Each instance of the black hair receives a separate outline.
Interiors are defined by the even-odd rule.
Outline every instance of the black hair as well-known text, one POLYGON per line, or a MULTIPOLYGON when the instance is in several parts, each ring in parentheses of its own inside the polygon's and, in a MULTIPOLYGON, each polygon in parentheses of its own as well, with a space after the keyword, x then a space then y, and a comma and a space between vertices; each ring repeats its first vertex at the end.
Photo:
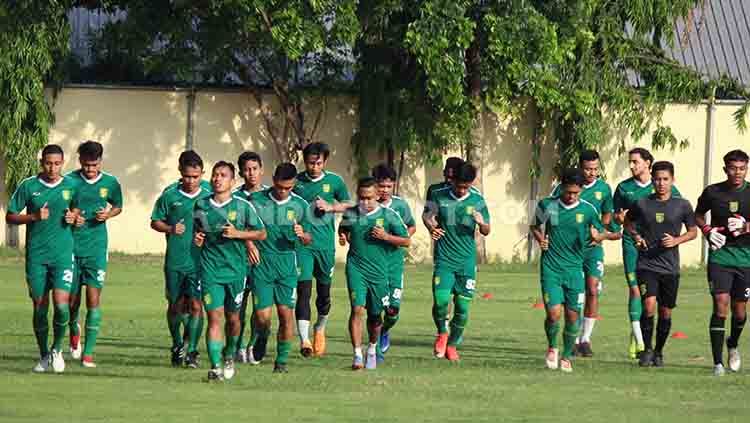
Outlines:
POLYGON ((305 160, 311 155, 323 157, 323 160, 327 160, 330 154, 330 150, 328 145, 324 143, 318 142, 314 142, 305 146, 303 150, 303 159, 305 160))
POLYGON ((180 154, 179 159, 179 169, 182 170, 187 167, 195 167, 203 169, 204 165, 201 157, 195 151, 191 150, 187 150, 180 154))
POLYGON ((748 163, 749 159, 748 154, 741 150, 737 149, 728 152, 723 158, 724 163, 727 167, 730 162, 736 161, 748 163))
POLYGON ((372 177, 378 181, 382 181, 388 179, 393 180, 391 181, 396 181, 397 177, 397 173, 392 167, 387 165, 383 163, 376 166, 372 169, 372 177))
POLYGON ((579 157, 579 166, 582 166, 583 162, 588 162, 597 160, 601 159, 599 153, 595 150, 586 150, 582 152, 581 153, 579 157))
POLYGON ((462 183, 472 183, 476 179, 477 171, 476 167, 472 164, 468 162, 463 162, 455 171, 453 178, 455 182, 462 183))
POLYGON ((297 169, 295 165, 286 161, 285 163, 280 163, 276 168, 273 175, 273 181, 287 181, 296 177, 297 173, 297 169))
POLYGON ((258 153, 250 151, 245 151, 239 155, 237 162, 239 171, 240 170, 241 172, 244 168, 246 163, 250 161, 256 161, 261 168, 263 165, 261 157, 258 153))
POLYGON ((561 185, 577 185, 581 187, 583 186, 585 180, 584 176, 582 172, 579 168, 568 168, 563 171, 561 179, 561 185))
POLYGON ((103 155, 103 148, 102 144, 96 141, 88 140, 79 145, 77 152, 80 157, 86 160, 96 160, 100 159, 103 155))
POLYGON ((363 177, 358 180, 357 190, 364 188, 374 187, 376 183, 376 182, 375 178, 371 177, 363 177))
POLYGON ((235 167, 232 163, 225 161, 221 160, 214 164, 213 168, 212 169, 212 175, 218 168, 222 167, 226 167, 231 171, 233 179, 236 175, 235 171, 235 167))
POLYGON ((464 160, 459 157, 450 157, 446 159, 443 173, 446 177, 450 170, 452 174, 455 174, 460 166, 464 163, 464 160))
POLYGON ((634 154, 638 154, 644 161, 648 161, 650 167, 654 162, 654 158, 653 156, 647 149, 639 147, 637 147, 632 149, 627 153, 630 155, 634 154))
POLYGON ((668 171, 672 177, 673 175, 674 177, 674 166, 671 162, 667 161, 658 161, 653 164, 651 171, 652 176, 656 174, 657 171, 668 171))
POLYGON ((45 146, 42 150, 41 155, 41 156, 43 160, 46 155, 53 154, 59 154, 64 157, 64 153, 63 150, 59 145, 55 144, 50 144, 45 146))

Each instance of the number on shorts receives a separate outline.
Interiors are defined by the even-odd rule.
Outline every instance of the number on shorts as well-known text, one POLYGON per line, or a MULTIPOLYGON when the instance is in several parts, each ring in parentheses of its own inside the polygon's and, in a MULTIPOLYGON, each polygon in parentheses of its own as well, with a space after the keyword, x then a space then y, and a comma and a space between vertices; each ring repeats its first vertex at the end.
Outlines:
POLYGON ((397 299, 401 299, 402 291, 402 290, 397 288, 393 290, 393 298, 397 299))
POLYGON ((389 300, 389 296, 385 296, 381 298, 382 305, 385 307, 388 307, 390 303, 389 300))
POLYGON ((476 281, 473 279, 467 279, 466 284, 466 286, 465 284, 467 290, 474 290, 476 285, 476 281))
POLYGON ((63 273, 62 280, 65 282, 72 283, 73 279, 73 271, 71 270, 64 270, 63 273))
POLYGON ((604 265, 602 261, 597 261, 596 265, 597 267, 598 272, 603 278, 604 274, 604 265))
POLYGON ((243 299, 244 293, 245 292, 240 292, 235 296, 234 301, 237 305, 241 304, 243 299))
POLYGON ((746 288, 745 291, 745 295, 744 293, 745 298, 750 298, 750 288, 746 288))
POLYGON ((98 270, 97 273, 97 281, 100 282, 104 282, 106 273, 104 270, 98 270))

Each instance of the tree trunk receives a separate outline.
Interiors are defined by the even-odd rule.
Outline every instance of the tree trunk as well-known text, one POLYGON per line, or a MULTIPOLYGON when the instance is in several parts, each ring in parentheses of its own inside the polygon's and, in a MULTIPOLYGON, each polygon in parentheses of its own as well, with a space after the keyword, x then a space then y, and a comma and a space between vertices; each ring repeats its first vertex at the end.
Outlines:
MULTIPOLYGON (((482 107, 481 90, 480 51, 478 26, 474 35, 474 39, 466 53, 467 86, 469 91, 469 98, 475 109, 476 114, 471 139, 466 148, 466 159, 474 164, 477 168, 477 178, 474 185, 481 191, 483 190, 483 180, 482 176, 483 172, 484 150, 483 146, 484 136, 484 123, 483 116, 484 108, 482 107)), ((477 230, 475 238, 478 263, 487 263, 488 259, 486 249, 485 237, 480 235, 477 230)))

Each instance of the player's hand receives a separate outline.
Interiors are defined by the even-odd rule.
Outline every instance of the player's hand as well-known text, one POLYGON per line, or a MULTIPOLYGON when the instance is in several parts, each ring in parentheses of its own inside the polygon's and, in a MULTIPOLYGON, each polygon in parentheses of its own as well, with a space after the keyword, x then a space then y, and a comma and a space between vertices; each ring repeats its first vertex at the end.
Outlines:
POLYGON ((222 235, 226 238, 228 238, 233 239, 238 237, 240 231, 239 231, 229 222, 227 222, 222 228, 222 235))
POLYGON ((590 233, 591 241, 589 245, 591 246, 595 246, 601 244, 602 240, 603 237, 601 237, 599 232, 596 228, 592 227, 590 227, 590 233))
POLYGON ((661 240, 662 246, 666 248, 672 248, 678 245, 679 244, 676 239, 676 238, 669 234, 664 234, 664 235, 661 240))
POLYGON ((67 224, 71 225, 75 223, 77 219, 76 218, 76 214, 71 211, 72 210, 66 209, 64 216, 64 219, 67 224))
POLYGON ((199 247, 202 247, 204 243, 205 239, 205 234, 202 232, 197 232, 194 237, 194 244, 199 247))
POLYGON ((345 246, 349 240, 349 238, 346 233, 339 233, 338 237, 339 245, 341 246, 345 246))
POLYGON ((622 209, 619 211, 614 213, 613 217, 617 223, 622 224, 624 223, 626 214, 626 210, 622 209))
POLYGON ((295 221, 294 223, 293 230, 296 236, 301 239, 302 238, 305 236, 304 229, 300 224, 295 221))
POLYGON ((747 233, 747 222, 745 218, 740 215, 736 214, 732 217, 728 218, 727 224, 727 228, 732 234, 732 235, 736 237, 747 233))
POLYGON ((540 242, 539 243, 540 249, 543 251, 547 251, 549 248, 549 235, 545 235, 544 239, 540 242))
POLYGON ((315 204, 315 208, 322 211, 323 212, 327 213, 333 211, 333 206, 318 196, 317 198, 314 204, 315 204))
POLYGON ((252 241, 248 241, 246 244, 247 248, 247 254, 248 260, 252 265, 256 265, 260 263, 260 254, 258 249, 252 241))
POLYGON ((182 235, 185 231, 184 219, 181 219, 180 221, 173 226, 171 232, 176 235, 182 235))
POLYGON ((634 242, 637 249, 642 250, 644 251, 648 249, 648 244, 646 240, 642 237, 640 235, 636 235, 634 238, 634 242))
POLYGON ((85 218, 81 215, 80 214, 76 216, 75 221, 75 226, 78 227, 82 227, 85 223, 85 218))
POLYGON ((430 231, 431 238, 435 241, 436 241, 442 238, 445 234, 445 230, 441 228, 433 227, 430 231))
POLYGON ((709 243, 710 248, 714 251, 719 249, 723 247, 726 243, 726 236, 719 232, 725 228, 721 227, 712 227, 706 224, 702 229, 703 234, 709 243))
POLYGON ((96 213, 95 219, 100 222, 104 222, 105 221, 110 217, 109 215, 109 211, 105 208, 100 208, 96 213))
POLYGON ((49 217, 49 211, 48 206, 46 201, 43 206, 35 213, 33 214, 35 222, 36 221, 40 221, 47 220, 49 217))
POLYGON ((484 219, 481 213, 477 211, 474 211, 473 214, 473 218, 475 223, 479 225, 484 225, 485 223, 484 219))
POLYGON ((375 225, 371 231, 371 236, 376 239, 381 240, 386 240, 388 237, 388 233, 383 229, 385 228, 375 225))

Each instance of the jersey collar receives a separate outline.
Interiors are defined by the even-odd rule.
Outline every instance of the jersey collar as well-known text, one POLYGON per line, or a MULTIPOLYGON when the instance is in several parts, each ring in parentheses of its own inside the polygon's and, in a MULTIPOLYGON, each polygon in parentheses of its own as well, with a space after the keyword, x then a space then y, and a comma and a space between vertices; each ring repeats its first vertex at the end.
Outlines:
POLYGON ((633 177, 633 179, 636 185, 637 185, 641 188, 644 188, 650 185, 651 185, 652 182, 650 180, 646 183, 641 183, 637 178, 633 177))
POLYGON ((63 181, 64 177, 62 175, 57 182, 53 183, 46 182, 41 176, 36 177, 40 183, 48 188, 54 188, 58 186, 63 181))
POLYGON ((469 189, 465 195, 461 197, 460 198, 455 195, 452 189, 449 192, 450 196, 455 199, 455 200, 460 202, 466 199, 470 196, 471 193, 471 189, 469 189))
MULTIPOLYGON (((379 203, 376 208, 369 212, 364 214, 365 216, 369 216, 368 217, 373 215, 380 210, 381 206, 379 203)), ((363 210, 360 207, 359 211, 361 214, 363 210)))
POLYGON ((201 193, 203 189, 199 186, 198 190, 195 190, 197 191, 191 194, 190 194, 184 191, 180 188, 178 188, 178 192, 182 195, 190 199, 194 199, 195 198, 201 193))
POLYGON ((309 181, 310 180, 312 182, 318 182, 322 180, 326 175, 326 171, 322 171, 320 176, 316 178, 312 178, 306 170, 305 174, 309 181))
POLYGON ((595 185, 598 181, 599 179, 597 178, 591 183, 587 185, 583 185, 584 190, 585 189, 589 189, 595 185))
POLYGON ((391 197, 388 202, 389 203, 381 202, 380 205, 387 208, 390 208, 393 203, 393 197, 391 197))
POLYGON ((222 208, 228 204, 232 201, 232 197, 231 197, 223 203, 218 203, 215 201, 213 195, 209 200, 210 203, 213 207, 218 208, 222 208))
POLYGON ((573 208, 577 207, 580 203, 580 201, 576 201, 576 202, 570 205, 567 205, 559 199, 557 200, 560 206, 567 210, 573 209, 573 208))
POLYGON ((267 195, 276 205, 283 205, 287 203, 291 200, 292 197, 291 194, 284 200, 280 201, 276 199, 273 195, 273 191, 269 191, 267 195))
POLYGON ((79 172, 80 177, 87 183, 91 185, 96 184, 102 178, 103 174, 102 172, 99 172, 97 176, 93 179, 88 179, 84 176, 83 172, 79 172))

